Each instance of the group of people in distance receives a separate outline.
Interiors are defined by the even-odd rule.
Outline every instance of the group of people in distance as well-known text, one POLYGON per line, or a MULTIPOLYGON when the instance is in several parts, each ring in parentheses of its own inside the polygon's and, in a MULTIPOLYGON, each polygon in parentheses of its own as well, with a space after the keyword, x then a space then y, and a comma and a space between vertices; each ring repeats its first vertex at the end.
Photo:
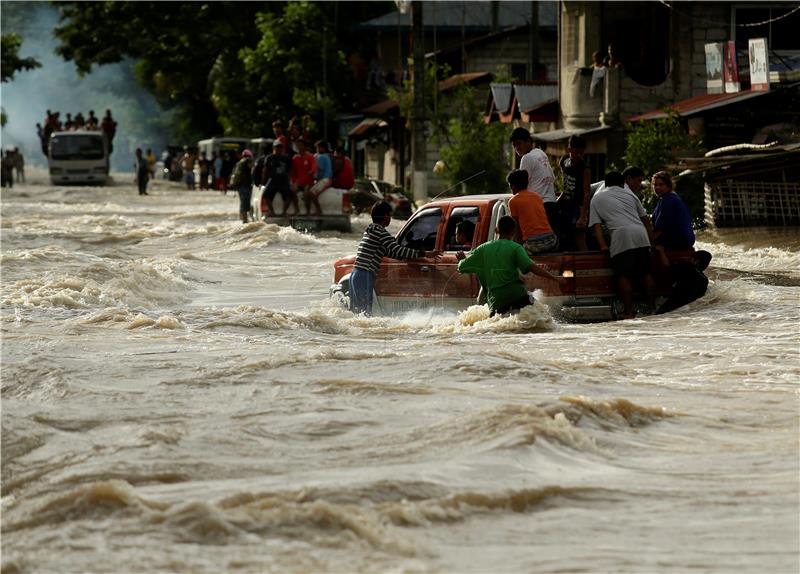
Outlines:
POLYGON ((0 167, 2 174, 0 178, 0 186, 12 188, 14 183, 14 172, 16 172, 16 182, 25 182, 25 160, 23 154, 16 146, 13 150, 8 149, 3 152, 0 161, 0 167))
MULTIPOLYGON (((563 284, 565 278, 556 276, 533 262, 532 257, 546 253, 568 250, 584 251, 588 248, 608 252, 623 305, 620 318, 634 318, 634 290, 640 286, 654 312, 665 313, 703 296, 709 282, 703 273, 712 258, 709 252, 692 250, 695 240, 689 209, 673 190, 671 177, 664 170, 652 176, 652 187, 659 199, 651 221, 636 194, 641 190, 644 173, 640 168, 628 167, 623 173, 608 172, 602 185, 591 185, 590 172, 583 159, 587 143, 577 135, 568 140, 568 154, 560 162, 564 183, 563 192, 556 197, 554 174, 546 154, 534 146, 530 132, 522 127, 512 131, 511 143, 520 160, 520 168, 509 172, 507 182, 513 195, 508 204, 510 215, 498 219, 496 230, 498 238, 470 249, 475 224, 463 220, 456 228, 456 242, 470 252, 456 251, 459 272, 477 274, 492 315, 520 309, 532 303, 519 274, 532 273, 563 284), (654 261, 672 278, 672 291, 666 302, 656 309, 656 292, 652 266, 654 261), (687 251, 692 257, 672 262, 666 255, 668 251, 687 251)), ((391 208, 382 202, 373 207, 371 224, 362 236, 350 281, 351 311, 371 314, 373 287, 382 256, 401 259, 442 256, 439 252, 424 252, 401 247, 385 228, 390 220, 391 208)))
POLYGON ((252 151, 248 149, 244 150, 231 175, 231 187, 238 191, 240 202, 239 214, 243 223, 248 223, 253 186, 265 188, 263 196, 268 217, 276 217, 273 201, 277 195, 281 195, 283 207, 281 217, 287 216, 289 207, 293 208, 293 215, 300 215, 299 196, 303 197, 306 215, 323 215, 319 198, 329 188, 351 189, 355 182, 354 168, 342 145, 338 145, 332 153, 327 141, 319 140, 314 143, 315 155, 309 151, 309 141, 301 136, 290 140, 284 133, 282 124, 278 121, 272 124, 275 136, 270 153, 254 158, 252 151))
POLYGON ((84 130, 91 131, 102 131, 108 143, 108 149, 109 155, 113 150, 113 140, 116 133, 117 123, 112 117, 111 110, 107 109, 102 119, 96 118, 94 110, 89 110, 87 118, 80 111, 73 117, 71 113, 66 113, 63 122, 59 111, 46 110, 45 122, 36 124, 37 134, 39 138, 43 155, 48 156, 48 146, 51 135, 55 132, 62 131, 84 130))

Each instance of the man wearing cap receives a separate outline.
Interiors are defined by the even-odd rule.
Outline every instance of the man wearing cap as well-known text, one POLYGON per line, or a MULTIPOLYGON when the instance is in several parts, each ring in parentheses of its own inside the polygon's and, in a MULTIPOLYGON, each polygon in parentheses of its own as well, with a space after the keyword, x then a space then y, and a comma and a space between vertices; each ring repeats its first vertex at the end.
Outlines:
POLYGON ((252 177, 253 155, 249 149, 245 149, 242 153, 241 159, 236 164, 233 169, 231 177, 232 186, 236 189, 239 195, 240 203, 239 211, 242 222, 247 224, 250 207, 250 203, 252 192, 252 177))
POLYGON ((273 201, 276 195, 280 194, 283 202, 282 217, 286 217, 289 204, 292 203, 295 216, 300 212, 296 195, 292 192, 289 178, 292 166, 291 161, 285 153, 285 145, 282 140, 277 139, 273 142, 272 153, 266 160, 262 177, 266 184, 265 195, 267 211, 270 217, 274 217, 273 201))
POLYGON ((551 229, 559 233, 559 217, 555 192, 555 178, 548 157, 541 149, 535 148, 530 132, 526 128, 518 127, 513 130, 510 139, 514 151, 521 158, 519 168, 528 172, 528 190, 539 194, 543 200, 545 209, 551 229))

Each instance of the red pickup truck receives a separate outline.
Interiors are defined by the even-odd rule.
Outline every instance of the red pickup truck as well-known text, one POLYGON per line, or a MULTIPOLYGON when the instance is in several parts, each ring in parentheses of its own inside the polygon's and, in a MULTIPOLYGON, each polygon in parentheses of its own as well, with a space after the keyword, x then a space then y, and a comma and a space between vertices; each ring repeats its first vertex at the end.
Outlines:
MULTIPOLYGON (((455 227, 461 220, 470 220, 475 226, 472 248, 494 238, 497 219, 509 213, 508 202, 510 194, 465 196, 434 201, 417 210, 396 236, 400 245, 422 250, 439 250, 443 254, 440 260, 422 259, 402 261, 385 258, 375 282, 374 313, 386 315, 431 308, 459 311, 475 304, 481 287, 473 274, 459 274, 457 266, 456 252, 470 247, 456 244, 455 227)), ((539 291, 536 299, 549 306, 554 316, 573 321, 599 321, 616 319, 619 306, 616 286, 608 255, 598 251, 560 252, 533 257, 534 262, 569 280, 560 285, 531 274, 524 275, 523 280, 529 292, 539 291)), ((330 289, 330 295, 346 305, 349 286, 349 278, 356 256, 349 256, 336 261, 334 265, 334 282, 330 289)), ((670 281, 666 274, 655 272, 659 295, 669 295, 670 281)), ((691 259, 693 251, 674 252, 667 255, 672 259, 691 259)))

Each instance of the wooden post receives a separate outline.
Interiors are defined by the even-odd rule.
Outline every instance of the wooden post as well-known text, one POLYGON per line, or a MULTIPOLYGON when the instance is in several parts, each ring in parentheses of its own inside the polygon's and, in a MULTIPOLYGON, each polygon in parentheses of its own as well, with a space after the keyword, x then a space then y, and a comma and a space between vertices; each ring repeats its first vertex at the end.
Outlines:
POLYGON ((425 72, 424 32, 423 15, 423 2, 419 0, 414 0, 412 4, 413 48, 413 88, 414 92, 412 126, 412 149, 413 175, 412 188, 415 201, 427 201, 427 156, 425 126, 425 88, 424 84, 425 72))

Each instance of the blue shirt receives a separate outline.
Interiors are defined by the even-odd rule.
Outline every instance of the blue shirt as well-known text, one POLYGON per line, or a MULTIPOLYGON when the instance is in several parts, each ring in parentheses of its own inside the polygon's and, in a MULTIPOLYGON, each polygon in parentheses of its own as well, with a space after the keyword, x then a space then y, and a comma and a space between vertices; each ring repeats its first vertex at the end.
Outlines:
POLYGON ((329 154, 325 153, 319 153, 315 155, 317 169, 316 174, 316 180, 327 179, 333 179, 333 171, 332 162, 329 154))
POLYGON ((660 198, 653 213, 653 230, 662 232, 656 240, 656 244, 663 245, 666 249, 675 250, 689 249, 695 244, 695 235, 693 231, 691 218, 688 208, 680 197, 674 192, 669 192, 660 198))

